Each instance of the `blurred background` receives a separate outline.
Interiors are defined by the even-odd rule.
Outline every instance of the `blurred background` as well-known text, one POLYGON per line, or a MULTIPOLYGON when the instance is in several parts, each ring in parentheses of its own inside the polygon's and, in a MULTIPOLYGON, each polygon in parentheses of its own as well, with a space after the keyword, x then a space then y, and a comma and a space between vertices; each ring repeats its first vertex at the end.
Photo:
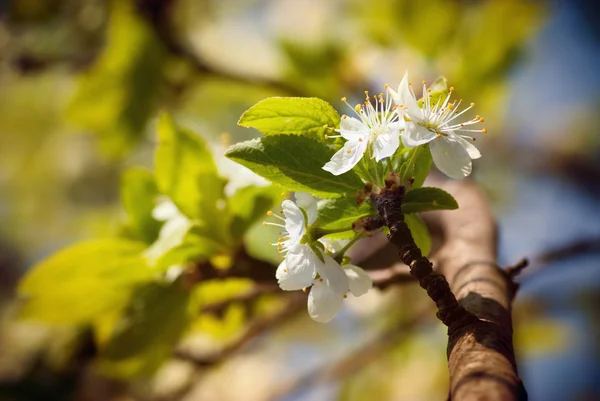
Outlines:
MULTIPOLYGON (((217 364, 202 366, 175 359, 167 362, 152 379, 103 377, 89 366, 86 350, 73 353, 78 337, 70 327, 49 327, 16 319, 14 296, 19 278, 35 263, 64 246, 83 239, 109 236, 118 231, 124 215, 119 196, 120 174, 132 165, 152 166, 157 112, 167 109, 176 121, 197 131, 222 154, 224 132, 232 143, 260 135, 257 131, 236 127, 237 119, 249 106, 269 96, 313 96, 325 99, 344 114, 343 96, 359 99, 365 89, 379 92, 385 83, 396 86, 407 69, 414 81, 445 75, 458 98, 477 103, 476 112, 485 117, 488 133, 477 138, 483 157, 475 162, 474 178, 487 190, 500 225, 500 263, 507 265, 527 256, 533 263, 520 277, 521 288, 514 306, 515 342, 520 374, 532 400, 600 400, 600 130, 595 122, 600 104, 598 4, 582 0, 526 1, 388 0, 2 0, 0 12, 0 400, 393 400, 444 400, 448 386, 445 330, 427 307, 428 299, 414 286, 373 292, 347 305, 340 316, 328 325, 313 324, 303 312, 217 364)), ((235 336, 241 323, 234 318, 200 338, 210 344, 235 336)))

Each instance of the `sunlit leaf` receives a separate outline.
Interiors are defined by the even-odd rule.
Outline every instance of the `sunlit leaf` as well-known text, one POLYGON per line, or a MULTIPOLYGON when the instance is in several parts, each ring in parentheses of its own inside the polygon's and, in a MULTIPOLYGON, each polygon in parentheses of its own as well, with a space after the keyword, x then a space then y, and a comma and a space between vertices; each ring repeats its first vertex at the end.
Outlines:
POLYGON ((316 196, 327 198, 339 197, 344 193, 354 193, 362 187, 362 182, 356 174, 351 171, 339 176, 334 176, 321 168, 330 160, 334 152, 326 145, 306 137, 294 135, 273 135, 232 145, 227 151, 225 156, 249 168, 259 175, 289 190, 308 192, 316 196))
POLYGON ((158 92, 164 81, 163 71, 166 54, 165 50, 151 28, 136 8, 132 0, 111 2, 109 23, 105 48, 98 60, 82 77, 76 92, 70 104, 67 116, 73 122, 100 135, 102 146, 108 155, 121 156, 125 153, 143 137, 147 121, 156 105, 158 92))
POLYGON ((433 187, 424 187, 407 190, 402 203, 402 209, 403 213, 412 213, 439 210, 450 210, 457 209, 458 205, 455 199, 447 192, 441 189, 433 187))
POLYGON ((141 253, 145 246, 144 243, 121 239, 104 239, 83 242, 64 249, 34 266, 21 281, 18 291, 24 301, 22 313, 24 317, 38 319, 51 322, 70 323, 89 323, 98 315, 106 311, 120 307, 129 296, 132 287, 144 282, 151 281, 156 274, 147 264, 141 253))
POLYGON ((336 110, 323 100, 316 98, 273 97, 261 101, 252 107, 243 114, 238 123, 240 126, 256 128, 265 135, 280 134, 294 134, 307 136, 319 141, 324 141, 324 135, 330 131, 326 127, 335 128, 339 126, 340 117, 336 110))
POLYGON ((432 163, 432 157, 428 145, 414 147, 408 150, 409 153, 407 158, 400 167, 400 176, 401 182, 405 185, 412 179, 411 189, 421 187, 430 171, 432 163))
POLYGON ((416 214, 405 214, 405 221, 409 228, 413 237, 414 241, 421 251, 424 256, 428 255, 431 247, 431 238, 427 227, 420 217, 416 214))
POLYGON ((152 215, 158 191, 153 174, 148 171, 141 168, 133 168, 126 171, 122 176, 121 189, 121 199, 128 216, 128 227, 135 237, 148 243, 152 242, 157 238, 161 223, 154 219, 152 215))
POLYGON ((337 229, 346 228, 351 229, 353 222, 363 217, 377 215, 377 212, 371 202, 363 202, 359 207, 353 198, 342 197, 344 198, 329 199, 319 202, 318 209, 318 218, 316 225, 323 229, 337 229))
POLYGON ((155 156, 155 174, 159 190, 170 197, 182 213, 191 219, 199 220, 214 228, 213 236, 226 240, 226 228, 223 222, 227 217, 219 203, 224 203, 224 190, 225 180, 219 176, 210 150, 201 137, 186 129, 178 126, 167 114, 162 114, 157 128, 159 141, 155 156))
POLYGON ((264 217, 266 212, 272 208, 277 202, 281 200, 281 190, 273 186, 265 187, 248 186, 237 190, 235 194, 228 199, 229 211, 232 217, 230 229, 232 237, 237 240, 242 238, 253 223, 264 217))
POLYGON ((139 287, 133 294, 131 302, 124 312, 120 320, 115 324, 111 338, 100 351, 100 357, 97 362, 100 369, 104 374, 121 378, 128 378, 140 376, 150 377, 171 353, 174 347, 189 326, 194 315, 197 311, 190 292, 178 280, 172 283, 151 283, 139 287))

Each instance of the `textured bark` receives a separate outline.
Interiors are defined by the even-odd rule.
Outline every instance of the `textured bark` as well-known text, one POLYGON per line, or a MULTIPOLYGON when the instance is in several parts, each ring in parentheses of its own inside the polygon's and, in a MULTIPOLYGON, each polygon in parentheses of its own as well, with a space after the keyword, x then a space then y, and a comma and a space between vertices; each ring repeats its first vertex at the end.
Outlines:
POLYGON ((404 222, 401 210, 402 189, 391 191, 387 190, 371 198, 390 229, 388 240, 398 248, 401 258, 438 307, 438 317, 448 328, 448 362, 450 377, 449 399, 460 400, 526 400, 527 395, 521 381, 518 377, 512 342, 512 329, 510 306, 517 288, 510 275, 496 265, 496 227, 486 199, 479 189, 470 181, 440 184, 456 198, 460 206, 459 210, 432 214, 431 220, 437 220, 436 229, 441 244, 432 256, 437 272, 433 272, 431 262, 420 254, 404 222))

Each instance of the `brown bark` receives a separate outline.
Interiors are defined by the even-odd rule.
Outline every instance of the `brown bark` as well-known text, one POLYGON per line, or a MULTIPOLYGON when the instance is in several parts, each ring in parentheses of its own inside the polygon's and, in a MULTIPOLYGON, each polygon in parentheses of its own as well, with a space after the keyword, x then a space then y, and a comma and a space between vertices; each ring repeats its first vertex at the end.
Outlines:
POLYGON ((526 400, 527 395, 517 372, 512 342, 511 303, 517 288, 508 273, 498 267, 496 263, 496 229, 494 220, 484 195, 474 184, 468 181, 440 184, 456 198, 460 206, 457 211, 435 213, 436 228, 441 236, 441 245, 432 257, 437 271, 433 271, 431 262, 420 254, 403 220, 401 209, 402 189, 393 191, 385 190, 378 196, 373 196, 374 203, 390 229, 388 240, 398 248, 401 258, 438 307, 438 317, 448 328, 448 362, 450 377, 449 399, 462 400, 526 400))

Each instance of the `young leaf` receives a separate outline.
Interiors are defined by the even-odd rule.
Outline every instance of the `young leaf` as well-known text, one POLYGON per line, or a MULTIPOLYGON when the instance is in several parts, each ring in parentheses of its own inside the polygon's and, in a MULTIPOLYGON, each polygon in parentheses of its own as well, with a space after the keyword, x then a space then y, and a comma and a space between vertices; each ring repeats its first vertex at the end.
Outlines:
POLYGON ((259 175, 291 191, 305 191, 319 197, 328 198, 340 197, 345 193, 353 194, 363 186, 362 181, 352 170, 339 176, 334 176, 321 168, 330 160, 334 152, 326 145, 303 136, 291 135, 272 135, 236 144, 229 148, 225 155, 231 159, 249 168, 259 175))
MULTIPOLYGON (((447 97, 449 91, 447 85, 447 80, 444 76, 440 76, 427 88, 431 91, 427 94, 430 96, 430 104, 432 107, 439 103, 441 105, 447 97)), ((419 106, 423 108, 423 97, 418 102, 419 106)))
POLYGON ((457 209, 458 205, 455 199, 447 192, 441 189, 433 187, 424 187, 422 188, 414 188, 406 192, 402 204, 402 209, 403 213, 412 213, 439 210, 450 210, 457 209))
POLYGON ((215 229, 215 235, 224 239, 224 231, 222 222, 224 213, 218 207, 219 201, 224 199, 224 190, 225 180, 219 176, 210 150, 200 136, 196 135, 192 132, 176 125, 169 115, 163 114, 160 118, 157 129, 159 141, 155 157, 155 171, 158 187, 161 192, 168 195, 183 214, 192 219, 196 219, 207 223, 215 229))
POLYGON ((431 246, 431 238, 428 231, 427 227, 420 217, 415 214, 405 214, 405 221, 409 228, 413 237, 414 241, 421 251, 423 255, 427 256, 430 250, 431 246))
POLYGON ((128 227, 136 239, 139 239, 147 243, 151 243, 157 238, 161 223, 156 220, 152 217, 152 211, 155 206, 155 200, 158 195, 158 191, 153 174, 148 171, 141 168, 132 168, 123 173, 121 184, 121 199, 128 216, 128 227))
POLYGON ((112 335, 110 339, 100 352, 100 357, 98 364, 101 371, 109 375, 124 379, 135 377, 147 377, 153 374, 157 369, 171 353, 174 347, 190 324, 195 312, 191 301, 191 293, 183 287, 179 280, 169 284, 151 283, 139 287, 132 296, 132 301, 123 314, 120 320, 114 325, 112 335))
POLYGON ((346 228, 351 229, 353 222, 363 217, 377 215, 377 212, 371 202, 363 202, 359 207, 354 199, 344 197, 342 198, 330 199, 319 202, 318 209, 318 218, 315 224, 318 224, 318 227, 327 230, 332 230, 346 228))
POLYGON ((170 248, 159 257, 156 262, 156 269, 160 271, 165 271, 170 267, 174 265, 185 265, 191 262, 199 262, 207 260, 225 246, 219 239, 215 239, 213 233, 215 229, 207 225, 193 224, 187 231, 179 243, 170 248))
POLYGON ((25 317, 52 322, 79 324, 91 322, 99 314, 119 306, 129 297, 131 289, 138 284, 153 280, 156 273, 147 264, 141 253, 147 244, 121 239, 103 239, 83 242, 62 250, 36 265, 28 272, 19 285, 18 291, 25 301, 22 312, 25 317))
POLYGON ((230 227, 232 237, 237 240, 241 239, 252 224, 261 218, 264 219, 265 213, 275 205, 281 198, 281 190, 273 186, 263 187, 249 186, 237 190, 235 194, 228 199, 229 210, 232 216, 230 227))
POLYGON ((336 110, 326 102, 317 98, 283 97, 272 97, 261 101, 246 111, 239 120, 238 125, 257 129, 266 135, 281 134, 292 134, 308 136, 318 141, 324 141, 324 135, 330 131, 325 126, 335 128, 339 126, 340 117, 336 110))
POLYGON ((410 149, 408 158, 405 160, 400 169, 400 177, 401 181, 405 186, 411 178, 414 180, 410 188, 418 188, 422 186, 431 168, 432 162, 432 157, 428 145, 422 145, 410 149))

